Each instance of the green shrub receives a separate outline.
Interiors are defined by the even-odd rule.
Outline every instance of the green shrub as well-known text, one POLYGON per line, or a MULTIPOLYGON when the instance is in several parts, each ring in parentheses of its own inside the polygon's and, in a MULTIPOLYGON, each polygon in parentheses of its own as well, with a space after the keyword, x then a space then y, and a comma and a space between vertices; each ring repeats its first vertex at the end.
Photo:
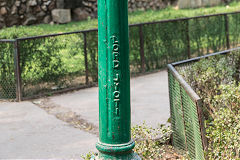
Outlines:
POLYGON ((206 123, 206 135, 208 139, 209 146, 208 148, 209 152, 207 154, 210 159, 240 159, 240 122, 239 124, 240 116, 240 85, 238 80, 239 78, 239 63, 240 56, 239 52, 235 52, 228 55, 218 56, 202 60, 191 65, 186 69, 181 71, 181 73, 192 87, 193 87, 199 96, 204 100, 204 104, 206 123))
POLYGON ((136 143, 134 150, 137 153, 144 159, 155 159, 162 158, 165 152, 164 145, 168 144, 171 135, 171 131, 169 126, 166 126, 162 125, 157 128, 148 127, 144 122, 142 125, 137 125, 132 128, 132 136, 136 143))
MULTIPOLYGON (((172 132, 170 128, 170 126, 164 125, 160 125, 156 128, 153 128, 148 126, 144 123, 141 125, 137 125, 132 127, 131 132, 132 130, 132 137, 135 142, 134 152, 138 154, 143 160, 168 159, 187 159, 183 157, 187 154, 183 151, 180 151, 175 149, 171 146, 169 145, 172 132)), ((98 155, 90 152, 87 154, 82 156, 83 159, 87 160, 94 159, 94 157, 98 157, 96 156, 98 155)))
POLYGON ((18 27, 14 26, 10 28, 7 28, 0 30, 0 39, 13 39, 26 37, 35 36, 46 34, 45 30, 42 28, 35 26, 30 27, 20 26, 18 27))
POLYGON ((209 145, 208 152, 209 159, 229 159, 234 160, 232 159, 239 160, 240 158, 240 122, 240 114, 237 114, 233 112, 228 108, 221 108, 220 110, 215 113, 214 114, 214 120, 208 123, 207 122, 207 127, 206 131, 209 145))
POLYGON ((232 84, 222 85, 218 86, 221 93, 215 96, 213 102, 218 109, 213 115, 213 121, 207 121, 207 137, 209 140, 209 151, 208 156, 209 154, 210 159, 217 159, 221 157, 225 159, 240 159, 240 109, 239 111, 240 103, 240 85, 232 84))
POLYGON ((222 84, 228 84, 233 82, 234 80, 234 75, 236 72, 236 65, 233 56, 228 56, 227 58, 222 56, 215 56, 217 57, 210 58, 206 60, 202 60, 192 65, 187 69, 182 71, 182 73, 187 81, 194 89, 198 95, 200 95, 204 102, 205 106, 205 107, 210 115, 213 115, 217 108, 214 103, 214 97, 220 93, 221 91, 219 87, 222 84))

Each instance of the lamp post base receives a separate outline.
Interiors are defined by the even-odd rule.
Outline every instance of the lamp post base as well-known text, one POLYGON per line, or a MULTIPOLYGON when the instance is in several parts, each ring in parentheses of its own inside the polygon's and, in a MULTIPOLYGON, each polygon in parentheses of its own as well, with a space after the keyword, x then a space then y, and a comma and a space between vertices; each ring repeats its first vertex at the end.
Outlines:
POLYGON ((133 152, 122 154, 108 154, 99 152, 98 156, 90 159, 93 160, 141 160, 140 156, 138 156, 138 154, 133 152))
POLYGON ((98 158, 100 160, 108 160, 106 159, 113 160, 141 160, 141 159, 138 155, 137 153, 131 152, 130 153, 120 154, 111 154, 99 153, 98 158))
POLYGON ((96 145, 96 147, 99 151, 98 157, 95 159, 102 160, 141 160, 141 158, 135 153, 131 150, 134 148, 135 144, 133 141, 128 142, 130 143, 122 144, 118 144, 114 145, 110 144, 106 144, 99 142, 96 145))

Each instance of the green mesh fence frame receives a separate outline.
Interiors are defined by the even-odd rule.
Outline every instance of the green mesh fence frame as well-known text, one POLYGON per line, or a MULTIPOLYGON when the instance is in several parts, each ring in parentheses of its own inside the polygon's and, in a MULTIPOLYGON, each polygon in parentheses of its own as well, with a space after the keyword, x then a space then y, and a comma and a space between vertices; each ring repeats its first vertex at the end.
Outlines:
POLYGON ((184 150, 188 151, 190 159, 205 160, 204 153, 204 148, 206 148, 204 133, 204 129, 202 115, 200 103, 200 99, 193 100, 193 99, 186 90, 184 86, 184 82, 179 82, 184 80, 178 77, 179 76, 176 72, 172 67, 168 67, 169 87, 170 104, 171 118, 171 122, 173 133, 173 146, 184 150))
POLYGON ((172 128, 173 132, 173 146, 185 150, 186 148, 186 137, 185 132, 184 119, 182 106, 181 97, 181 87, 178 81, 174 78, 173 74, 169 71, 169 87, 170 103, 171 121, 172 128))
POLYGON ((200 56, 216 52, 220 50, 224 50, 227 48, 226 39, 225 16, 221 15, 222 16, 218 16, 203 18, 193 19, 189 20, 189 35, 190 39, 191 53, 192 57, 200 56))
MULTIPOLYGON (((188 152, 191 159, 204 159, 204 151, 208 154, 207 150, 208 148, 205 129, 205 122, 204 115, 208 121, 209 119, 208 112, 209 112, 208 108, 208 104, 203 102, 196 93, 200 90, 192 78, 193 74, 197 75, 195 70, 192 70, 194 63, 195 63, 203 59, 207 59, 208 57, 212 57, 216 58, 220 56, 228 57, 228 62, 224 62, 229 64, 238 66, 236 61, 239 61, 233 55, 239 53, 240 47, 230 49, 198 57, 173 63, 168 65, 169 77, 169 87, 171 107, 171 116, 173 120, 172 124, 173 132, 179 132, 174 135, 181 135, 179 130, 176 130, 175 123, 176 125, 176 116, 177 115, 173 114, 175 109, 179 107, 179 101, 182 101, 182 108, 184 125, 184 129, 186 137, 186 143, 182 142, 179 147, 174 142, 179 140, 173 137, 173 143, 175 147, 181 148, 185 147, 188 152), (179 93, 179 85, 180 87, 180 96, 177 97, 177 100, 174 96, 174 94, 179 93)), ((204 100, 209 96, 205 94, 200 94, 204 100)), ((207 159, 212 157, 205 157, 207 159)), ((215 145, 215 141, 212 143, 215 145)))
POLYGON ((187 148, 189 152, 189 156, 193 159, 197 159, 199 160, 204 159, 203 145, 203 141, 201 136, 201 132, 198 114, 197 107, 198 107, 196 103, 192 100, 183 87, 181 87, 181 93, 183 110, 185 126, 185 130, 187 142, 187 148))
POLYGON ((15 70, 15 61, 14 52, 15 54, 14 46, 14 42, 0 42, 0 99, 15 99, 16 97, 16 87, 15 70))

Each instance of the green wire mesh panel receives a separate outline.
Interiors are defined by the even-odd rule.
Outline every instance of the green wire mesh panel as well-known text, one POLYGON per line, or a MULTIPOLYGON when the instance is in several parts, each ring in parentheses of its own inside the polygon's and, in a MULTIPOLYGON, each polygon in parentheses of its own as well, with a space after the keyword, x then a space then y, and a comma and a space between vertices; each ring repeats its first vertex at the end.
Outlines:
POLYGON ((196 101, 195 103, 171 72, 170 70, 168 71, 169 83, 170 106, 171 114, 171 121, 173 133, 173 146, 184 150, 188 151, 190 159, 204 160, 204 153, 202 140, 200 127, 196 101))
POLYGON ((189 154, 190 158, 193 159, 201 160, 204 159, 204 154, 200 129, 196 102, 194 102, 186 92, 182 86, 181 88, 181 92, 183 108, 184 117, 185 127, 185 131, 187 139, 187 147, 189 154))
POLYGON ((166 66, 169 62, 170 63, 177 61, 186 59, 188 56, 187 47, 188 45, 187 40, 187 36, 186 32, 188 27, 186 21, 173 21, 175 22, 170 22, 155 24, 147 24, 143 25, 144 41, 144 50, 146 61, 146 70, 148 71, 152 70, 159 69, 166 66))
POLYGON ((137 27, 134 26, 129 28, 129 36, 130 40, 129 47, 130 51, 129 55, 130 67, 130 71, 133 76, 135 74, 141 72, 141 66, 140 49, 140 35, 139 35, 140 33, 138 25, 137 27))
POLYGON ((15 71, 14 58, 14 44, 12 43, 11 43, 4 42, 0 43, 0 83, 0 99, 15 99, 16 97, 16 81, 14 71, 15 71))
POLYGON ((186 148, 186 140, 183 115, 182 109, 181 96, 180 83, 175 79, 171 73, 170 71, 169 73, 169 88, 170 102, 171 118, 171 122, 173 133, 173 146, 185 150, 186 148))
POLYGON ((226 43, 225 21, 224 16, 215 16, 213 17, 207 17, 189 20, 189 34, 191 47, 191 51, 192 57, 195 57, 205 55, 211 53, 217 52, 217 51, 226 49, 227 46, 226 43))
POLYGON ((97 83, 98 81, 98 32, 96 31, 91 31, 93 32, 88 32, 86 33, 87 53, 88 66, 89 74, 89 83, 97 83))
POLYGON ((228 27, 229 25, 229 32, 230 46, 231 48, 238 47, 240 43, 240 26, 239 28, 240 24, 240 14, 231 14, 233 15, 228 15, 229 22, 228 27))

